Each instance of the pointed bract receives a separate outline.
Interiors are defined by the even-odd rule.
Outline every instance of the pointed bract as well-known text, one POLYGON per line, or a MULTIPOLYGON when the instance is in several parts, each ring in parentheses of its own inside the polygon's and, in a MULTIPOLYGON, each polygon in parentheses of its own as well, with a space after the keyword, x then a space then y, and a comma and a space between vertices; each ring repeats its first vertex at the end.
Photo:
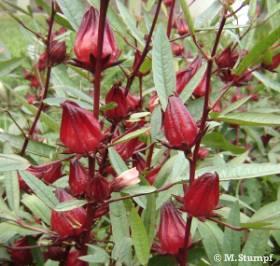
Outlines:
POLYGON ((100 143, 103 137, 101 132, 99 123, 94 117, 92 113, 80 107, 76 103, 69 101, 65 101, 62 105, 63 110, 62 117, 60 132, 60 137, 61 141, 65 146, 69 148, 70 152, 81 154, 89 153, 96 150, 100 143))
POLYGON ((77 159, 74 159, 70 161, 70 165, 69 182, 70 189, 73 196, 79 196, 84 194, 87 188, 89 180, 88 172, 87 169, 85 169, 77 159))
POLYGON ((213 211, 217 208, 219 201, 219 178, 217 174, 206 173, 201 176, 194 180, 194 181, 187 190, 184 197, 184 210, 191 216, 203 219, 213 216, 213 211))
POLYGON ((193 145, 197 135, 198 131, 196 124, 191 115, 179 97, 175 96, 170 96, 166 110, 164 114, 163 126, 164 130, 165 136, 169 143, 169 145, 175 148, 183 150, 189 149, 193 145))

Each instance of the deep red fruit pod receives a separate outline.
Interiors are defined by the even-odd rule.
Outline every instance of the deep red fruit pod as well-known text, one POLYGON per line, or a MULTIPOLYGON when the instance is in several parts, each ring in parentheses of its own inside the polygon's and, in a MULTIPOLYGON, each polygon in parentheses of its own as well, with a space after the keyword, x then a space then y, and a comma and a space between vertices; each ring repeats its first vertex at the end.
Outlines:
POLYGON ((130 186, 138 184, 140 182, 138 169, 137 171, 136 167, 133 168, 128 170, 127 170, 115 178, 114 179, 112 182, 112 190, 115 191, 119 191, 124 188, 128 186, 130 186))
MULTIPOLYGON (((79 207, 69 211, 58 212, 54 210, 52 210, 51 217, 51 226, 52 230, 56 232, 62 238, 66 238, 72 236, 76 236, 80 234, 85 230, 85 226, 87 221, 87 216, 86 211, 83 207, 79 207)), ((68 201, 72 199, 73 199, 73 197, 65 191, 62 189, 57 189, 56 194, 60 202, 68 201)))
MULTIPOLYGON (((94 7, 90 7, 84 15, 80 26, 78 30, 74 45, 74 51, 78 60, 83 63, 90 66, 94 66, 96 57, 97 57, 98 37, 99 13, 94 7)), ((102 55, 101 54, 103 68, 107 67, 116 61, 120 54, 117 45, 115 38, 108 21, 106 21, 104 33, 104 37, 102 55)))
POLYGON ((111 192, 111 185, 110 183, 105 177, 101 176, 95 176, 95 177, 90 179, 89 185, 88 185, 86 193, 88 198, 96 202, 101 202, 110 198, 111 192))
POLYGON ((172 42, 171 46, 173 54, 175 55, 173 56, 181 56, 183 55, 185 50, 184 51, 184 46, 182 44, 174 42, 172 42))
POLYGON ((160 218, 160 222, 157 234, 158 239, 158 243, 154 244, 154 249, 161 254, 165 254, 176 255, 183 246, 184 248, 185 229, 186 225, 180 213, 171 202, 167 202, 169 203, 165 203, 161 209, 160 218))
POLYGON ((213 216, 213 211, 218 207, 219 199, 219 178, 217 173, 211 174, 213 173, 206 173, 201 176, 194 180, 194 181, 187 190, 184 197, 184 209, 188 214, 188 215, 202 219, 202 220, 207 218, 213 216))
POLYGON ((86 255, 82 252, 76 249, 72 248, 69 252, 66 259, 65 266, 88 266, 88 263, 85 262, 79 259, 79 257, 84 256, 82 255, 86 255))
POLYGON ((239 56, 238 52, 234 51, 230 45, 229 47, 225 48, 220 54, 219 53, 215 59, 215 61, 218 67, 221 68, 233 68, 233 67, 237 61, 239 56))
POLYGON ((51 40, 50 46, 49 59, 52 65, 54 65, 61 64, 66 58, 66 44, 64 41, 60 41, 54 40, 52 42, 51 40))
POLYGON ((15 241, 8 250, 10 254, 12 262, 15 263, 12 265, 23 266, 31 265, 33 260, 31 250, 29 249, 20 249, 22 250, 16 249, 12 249, 21 247, 28 246, 30 245, 27 240, 28 239, 24 237, 15 241))
POLYGON ((164 111, 164 116, 163 125, 165 136, 169 143, 169 145, 175 148, 183 150, 189 149, 193 145, 195 140, 197 136, 198 130, 197 126, 194 120, 189 112, 179 97, 175 96, 170 96, 169 98, 167 107, 165 113, 164 111))
POLYGON ((33 175, 39 178, 44 180, 45 182, 50 184, 54 182, 58 179, 63 175, 62 170, 62 165, 61 161, 54 161, 49 163, 38 165, 34 165, 30 166, 27 170, 29 172, 33 175))
POLYGON ((204 74, 200 82, 193 92, 193 95, 198 98, 198 97, 202 97, 205 96, 206 90, 206 83, 207 79, 206 74, 204 74))
POLYGON ((79 196, 84 194, 87 188, 89 180, 89 176, 88 170, 84 168, 80 162, 76 159, 72 159, 70 162, 69 182, 70 190, 72 195, 75 196, 79 196))
POLYGON ((118 86, 120 85, 114 85, 107 94, 105 100, 105 104, 114 103, 116 106, 111 109, 106 111, 105 114, 105 115, 109 120, 118 121, 124 118, 128 115, 128 106, 126 97, 123 90, 118 86))
POLYGON ((94 117, 91 112, 80 107, 75 103, 68 100, 61 104, 63 110, 62 114, 62 118, 60 132, 60 139, 63 144, 68 147, 70 151, 75 153, 82 154, 88 153, 94 151, 99 145, 103 137, 100 127, 99 123, 94 117))
POLYGON ((185 35, 189 32, 188 27, 184 18, 180 18, 180 17, 176 19, 175 22, 175 26, 179 35, 181 36, 185 35))
POLYGON ((56 261, 61 261, 65 258, 66 252, 65 248, 58 246, 50 246, 44 254, 44 256, 46 259, 50 259, 56 261))

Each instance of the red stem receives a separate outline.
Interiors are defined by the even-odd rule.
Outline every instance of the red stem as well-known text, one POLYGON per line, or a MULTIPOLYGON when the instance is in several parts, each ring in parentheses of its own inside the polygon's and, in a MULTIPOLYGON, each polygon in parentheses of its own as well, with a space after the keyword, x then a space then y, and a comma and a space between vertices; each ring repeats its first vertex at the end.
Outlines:
POLYGON ((28 133, 25 138, 22 148, 19 154, 22 156, 24 155, 28 145, 30 138, 33 136, 35 129, 40 117, 45 105, 44 103, 44 99, 45 99, 48 93, 49 86, 52 66, 49 62, 49 54, 51 38, 53 25, 54 23, 55 11, 54 4, 52 1, 52 9, 50 19, 46 45, 47 61, 47 72, 46 76, 45 85, 43 89, 41 98, 39 106, 33 122, 31 128, 30 128, 28 133))
POLYGON ((141 57, 135 67, 132 73, 128 79, 127 82, 125 89, 125 95, 127 95, 132 84, 136 75, 138 72, 142 64, 150 49, 150 44, 157 20, 159 15, 161 4, 163 0, 159 0, 157 6, 155 14, 153 20, 151 28, 146 41, 146 44, 142 53, 141 57))
POLYGON ((99 106, 100 102, 100 93, 101 83, 102 63, 102 55, 103 47, 104 35, 106 20, 106 16, 109 3, 110 0, 103 0, 101 1, 100 2, 100 13, 99 18, 98 33, 98 37, 97 41, 98 43, 96 61, 95 67, 94 88, 94 103, 93 101, 94 107, 94 116, 97 120, 99 118, 99 114, 100 108, 99 106))
MULTIPOLYGON (((216 37, 214 45, 211 52, 211 57, 207 60, 206 81, 206 92, 204 97, 204 101, 203 112, 200 122, 200 129, 198 134, 198 138, 196 142, 193 154, 192 159, 189 159, 190 165, 189 175, 190 174, 189 180, 190 184, 194 181, 195 177, 196 164, 198 159, 198 153, 203 135, 205 134, 206 128, 206 124, 208 116, 210 110, 209 105, 210 96, 211 92, 211 78, 212 74, 213 62, 218 46, 220 39, 226 20, 226 10, 224 10, 223 15, 216 37)), ((182 258, 179 266, 185 266, 187 261, 188 253, 188 244, 190 236, 192 220, 192 216, 188 216, 185 232, 185 240, 184 249, 182 252, 182 258)))
POLYGON ((177 0, 173 0, 172 4, 170 8, 168 23, 167 30, 167 37, 170 38, 170 36, 172 28, 173 19, 174 9, 176 1, 177 0))

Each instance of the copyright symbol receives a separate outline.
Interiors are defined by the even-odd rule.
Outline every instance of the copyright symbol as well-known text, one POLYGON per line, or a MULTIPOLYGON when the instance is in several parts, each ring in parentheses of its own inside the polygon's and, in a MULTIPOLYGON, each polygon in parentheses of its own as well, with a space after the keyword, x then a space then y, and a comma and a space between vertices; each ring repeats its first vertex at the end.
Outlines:
POLYGON ((214 261, 217 262, 221 262, 222 258, 223 257, 219 254, 215 254, 214 257, 214 261))

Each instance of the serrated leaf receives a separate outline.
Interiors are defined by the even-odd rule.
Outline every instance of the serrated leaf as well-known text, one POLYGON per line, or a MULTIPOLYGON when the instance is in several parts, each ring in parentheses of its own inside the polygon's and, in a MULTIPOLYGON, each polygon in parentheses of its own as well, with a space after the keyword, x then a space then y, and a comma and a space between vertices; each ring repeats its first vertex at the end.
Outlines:
POLYGON ((41 200, 40 198, 39 198, 35 195, 24 194, 22 201, 23 204, 37 217, 41 219, 47 224, 50 224, 51 210, 51 209, 44 204, 41 200))
POLYGON ((14 211, 16 214, 19 210, 20 198, 19 184, 18 179, 16 172, 13 171, 13 172, 6 173, 5 178, 5 186, 6 194, 8 202, 10 209, 14 211))
POLYGON ((123 20, 123 21, 134 38, 143 46, 144 44, 143 39, 144 41, 144 37, 142 33, 137 29, 135 20, 130 14, 128 10, 124 4, 120 1, 118 0, 116 1, 118 9, 123 20))
MULTIPOLYGON (((29 153, 44 157, 49 158, 55 153, 56 149, 56 148, 47 144, 38 142, 31 140, 30 140, 26 150, 29 153)), ((18 149, 19 151, 22 147, 24 142, 24 138, 21 136, 14 135, 6 133, 0 133, 0 142, 8 142, 12 147, 18 149)))
POLYGON ((67 211, 84 206, 84 205, 88 203, 87 202, 86 200, 82 200, 75 199, 71 200, 63 202, 57 204, 54 209, 56 210, 54 211, 62 212, 67 211))
POLYGON ((54 194, 52 189, 50 187, 46 185, 39 179, 28 172, 24 171, 20 171, 19 173, 23 179, 26 183, 32 190, 48 207, 52 209, 58 204, 58 201, 54 194))
POLYGON ((258 127, 267 126, 279 126, 280 124, 280 115, 265 113, 245 112, 239 113, 232 113, 225 115, 218 115, 214 120, 218 121, 222 121, 228 123, 237 125, 252 126, 260 126, 258 127))
POLYGON ((252 178, 268 176, 278 174, 280 173, 280 164, 263 163, 257 164, 258 163, 254 163, 250 164, 245 164, 235 165, 227 164, 223 166, 217 166, 205 167, 197 170, 197 175, 200 175, 207 172, 214 172, 216 171, 219 175, 221 181, 234 180, 239 180, 252 178))
POLYGON ((135 248, 136 255, 139 261, 142 265, 146 265, 149 259, 150 252, 149 243, 149 239, 144 225, 143 222, 137 212, 135 208, 132 208, 130 214, 130 221, 132 240, 133 244, 135 248))
POLYGON ((280 32, 280 26, 273 31, 268 34, 265 38, 262 38, 258 41, 256 43, 248 53, 240 62, 234 70, 235 74, 240 75, 251 66, 260 62, 267 49, 271 47, 273 44, 279 40, 280 32))
POLYGON ((122 173, 127 170, 128 170, 128 168, 126 164, 116 150, 112 147, 110 147, 109 150, 109 158, 112 165, 114 169, 117 173, 118 175, 122 173))
POLYGON ((30 164, 27 160, 22 157, 18 155, 12 154, 0 154, 0 172, 12 171, 19 170, 23 170, 27 169, 30 165, 30 164))
MULTIPOLYGON (((237 231, 235 231, 229 228, 225 228, 223 244, 223 253, 226 254, 233 254, 237 257, 240 253, 241 249, 240 250, 242 233, 237 231)), ((236 201, 233 205, 230 212, 227 223, 232 225, 235 226, 240 227, 240 211, 238 201, 236 201)), ((229 261, 227 264, 230 266, 234 266, 238 265, 238 262, 233 261, 229 261)))
POLYGON ((170 96, 176 87, 176 76, 173 61, 172 50, 168 38, 167 38, 165 30, 162 25, 160 25, 155 35, 153 44, 152 57, 152 62, 153 78, 156 90, 159 96, 162 107, 165 109, 168 101, 168 96, 170 96))
POLYGON ((145 128, 141 128, 131 132, 125 135, 120 138, 119 138, 113 142, 113 145, 119 144, 135 138, 140 136, 150 131, 150 128, 148 127, 143 127, 145 128))
POLYGON ((57 0, 58 3, 65 16, 68 20, 72 27, 76 30, 77 30, 79 26, 82 19, 83 15, 85 11, 85 7, 83 3, 83 1, 79 0, 71 1, 73 0, 57 0))
MULTIPOLYGON (((250 232, 249 237, 242 251, 242 255, 249 256, 263 256, 265 253, 268 245, 269 233, 268 231, 256 230, 250 232)), ((238 266, 262 266, 264 262, 258 261, 244 261, 246 260, 239 262, 238 266)))

